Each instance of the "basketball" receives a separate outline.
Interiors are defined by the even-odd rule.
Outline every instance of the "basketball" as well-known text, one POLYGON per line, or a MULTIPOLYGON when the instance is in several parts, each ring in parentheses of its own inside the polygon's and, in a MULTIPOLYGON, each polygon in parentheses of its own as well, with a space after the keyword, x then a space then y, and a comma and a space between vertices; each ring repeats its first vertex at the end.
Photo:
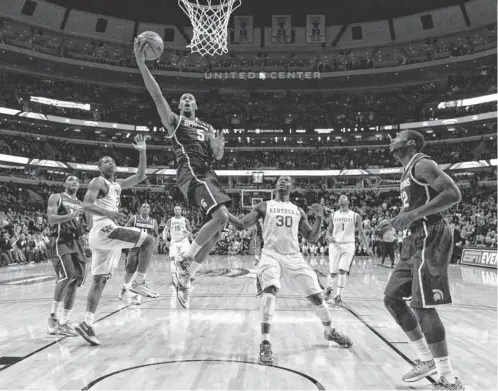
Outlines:
POLYGON ((164 48, 164 44, 162 39, 157 33, 149 31, 141 33, 138 37, 147 41, 147 44, 145 48, 145 54, 146 60, 150 60, 149 61, 158 59, 162 55, 164 48))

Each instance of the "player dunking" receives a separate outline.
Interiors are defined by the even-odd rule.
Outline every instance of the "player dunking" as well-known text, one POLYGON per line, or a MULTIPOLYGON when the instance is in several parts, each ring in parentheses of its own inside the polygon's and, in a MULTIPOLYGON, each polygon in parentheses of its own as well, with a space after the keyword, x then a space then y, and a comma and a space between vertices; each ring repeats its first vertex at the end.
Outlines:
MULTIPOLYGON (((396 138, 391 142, 390 149, 393 154, 402 164, 404 168, 400 184, 400 189, 403 211, 391 221, 393 228, 410 230, 404 240, 400 260, 393 272, 385 290, 385 306, 410 339, 419 356, 413 369, 401 378, 406 382, 414 382, 437 372, 438 380, 433 389, 464 390, 465 388, 459 379, 455 377, 448 353, 444 326, 436 310, 438 306, 451 304, 448 270, 453 248, 453 238, 451 229, 442 217, 441 212, 460 202, 461 194, 453 180, 441 170, 435 161, 420 152, 424 145, 424 138, 420 133, 413 130, 405 130, 398 134, 396 138), (411 297, 411 310, 407 305, 405 299, 411 297)), ((393 231, 389 224, 381 224, 376 230, 376 235, 381 239, 387 230, 393 231)))
POLYGON ((259 264, 257 277, 262 290, 261 307, 261 325, 262 341, 260 347, 260 362, 269 365, 274 363, 270 340, 270 328, 275 309, 276 295, 280 288, 280 280, 283 275, 293 282, 302 295, 306 297, 315 308, 317 314, 325 328, 324 336, 327 340, 336 342, 343 347, 349 347, 353 344, 350 339, 331 327, 331 319, 328 307, 324 301, 316 274, 305 261, 299 249, 298 233, 310 242, 316 242, 319 236, 324 213, 323 206, 316 204, 311 207, 315 217, 315 222, 312 228, 309 224, 307 217, 303 210, 289 201, 292 184, 291 177, 283 176, 277 180, 276 196, 274 200, 261 202, 247 215, 240 219, 230 214, 229 221, 239 230, 246 229, 255 225, 260 218, 264 218, 263 231, 264 246, 259 264))
MULTIPOLYGON (((192 231, 189 220, 182 216, 182 210, 180 206, 176 206, 174 209, 174 217, 167 220, 163 233, 163 239, 166 241, 169 234, 171 239, 169 249, 169 255, 172 273, 174 279, 176 275, 175 258, 182 253, 184 253, 190 247, 189 236, 192 231)), ((175 281, 175 286, 177 285, 177 281, 175 281)))
POLYGON ((51 311, 48 322, 47 333, 53 335, 78 336, 76 332, 69 322, 70 315, 75 301, 76 289, 84 283, 86 275, 86 260, 81 239, 83 232, 83 204, 76 196, 79 186, 79 180, 75 175, 69 175, 64 182, 65 191, 62 193, 52 194, 48 201, 47 216, 51 229, 51 244, 53 263, 58 280, 56 284, 51 311), (60 314, 62 304, 64 309, 60 314))
POLYGON ((93 223, 89 235, 89 246, 92 251, 92 267, 93 283, 88 294, 86 311, 84 319, 75 329, 84 339, 92 345, 100 345, 100 341, 96 338, 93 328, 94 316, 105 286, 120 258, 122 249, 140 247, 139 259, 135 292, 147 297, 157 297, 156 293, 152 292, 145 282, 145 275, 153 254, 154 238, 146 232, 136 228, 119 226, 116 222, 125 217, 118 209, 120 204, 120 197, 122 189, 131 188, 146 179, 146 147, 145 138, 139 134, 135 139, 134 148, 139 151, 139 166, 136 174, 122 180, 115 180, 116 166, 114 160, 107 156, 100 159, 98 164, 101 174, 90 182, 85 197, 83 207, 85 211, 93 215, 93 223))
POLYGON ((339 210, 332 213, 329 220, 328 232, 329 243, 329 260, 330 274, 328 280, 328 285, 324 291, 324 297, 327 302, 330 299, 334 290, 335 283, 338 273, 337 293, 334 300, 336 305, 342 305, 342 294, 345 287, 348 273, 356 251, 355 244, 355 231, 358 231, 358 235, 369 256, 373 256, 366 236, 363 229, 362 219, 360 215, 349 209, 349 201, 346 195, 339 196, 339 210))
MULTIPOLYGON (((130 298, 132 304, 140 304, 141 302, 140 296, 137 291, 137 285, 136 281, 131 282, 137 270, 139 259, 140 248, 138 247, 130 249, 126 259, 124 282, 119 294, 119 299, 122 300, 130 298), (136 293, 130 296, 129 291, 136 293)), ((146 202, 141 205, 139 210, 139 214, 132 216, 124 227, 135 227, 147 233, 157 239, 158 235, 158 225, 156 220, 150 217, 150 205, 146 202)), ((157 249, 157 243, 154 243, 154 249, 157 249)))
POLYGON ((224 138, 220 131, 215 132, 212 126, 197 119, 195 113, 197 108, 196 101, 193 95, 188 93, 181 96, 179 105, 180 115, 174 113, 163 96, 160 88, 145 64, 144 46, 148 43, 144 40, 136 39, 134 49, 136 60, 143 77, 145 85, 155 103, 163 125, 167 130, 173 146, 177 161, 177 185, 189 203, 202 209, 205 218, 205 222, 197 234, 194 241, 185 252, 176 259, 176 270, 173 282, 177 290, 178 301, 185 308, 189 308, 189 293, 191 276, 196 272, 221 236, 221 231, 228 221, 228 211, 226 205, 232 201, 222 187, 211 165, 214 160, 219 160, 223 157, 224 149, 224 138))

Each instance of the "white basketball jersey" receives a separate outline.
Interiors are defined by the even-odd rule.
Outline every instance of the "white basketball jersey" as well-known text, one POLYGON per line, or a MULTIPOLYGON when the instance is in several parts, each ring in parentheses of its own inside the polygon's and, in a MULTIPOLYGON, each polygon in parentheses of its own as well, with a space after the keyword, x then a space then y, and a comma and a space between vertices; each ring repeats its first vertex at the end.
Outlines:
POLYGON ((184 240, 187 237, 184 232, 186 229, 186 221, 185 217, 175 218, 177 217, 172 217, 170 221, 170 231, 171 241, 175 242, 184 240))
MULTIPOLYGON (((108 186, 108 191, 105 197, 97 199, 94 204, 106 210, 114 211, 118 211, 120 203, 121 186, 116 182, 111 182, 103 177, 101 177, 108 186)), ((100 216, 94 215, 94 221, 98 221, 101 220, 108 218, 104 216, 100 216)))
POLYGON ((300 252, 298 234, 299 226, 301 218, 301 214, 298 207, 290 202, 283 202, 272 200, 266 202, 266 215, 263 226, 263 233, 264 249, 272 250, 281 254, 295 254, 300 252))
POLYGON ((355 243, 356 219, 356 213, 350 210, 346 211, 348 212, 335 211, 332 216, 333 226, 333 237, 337 243, 355 243))

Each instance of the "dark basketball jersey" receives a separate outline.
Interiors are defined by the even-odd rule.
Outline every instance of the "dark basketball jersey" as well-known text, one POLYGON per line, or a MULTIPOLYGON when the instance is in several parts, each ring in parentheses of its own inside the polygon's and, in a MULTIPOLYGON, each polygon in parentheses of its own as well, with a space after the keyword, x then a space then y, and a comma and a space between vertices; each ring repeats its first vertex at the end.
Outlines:
POLYGON ((153 236, 155 235, 155 227, 157 226, 155 223, 155 219, 149 217, 146 219, 142 218, 141 214, 136 214, 138 215, 135 215, 134 223, 134 227, 141 229, 142 231, 146 231, 149 234, 153 236))
POLYGON ((180 116, 176 130, 170 138, 172 142, 174 151, 178 165, 188 165, 194 169, 202 169, 210 166, 213 162, 213 158, 211 150, 209 146, 208 133, 212 127, 208 124, 197 119, 193 120, 180 116))
MULTIPOLYGON (((59 224, 55 224, 51 226, 51 236, 57 239, 58 242, 67 242, 80 237, 84 232, 82 224, 83 217, 81 216, 59 224)), ((76 198, 74 199, 65 193, 59 193, 60 198, 57 215, 65 215, 73 213, 76 209, 82 209, 82 202, 76 198)))
MULTIPOLYGON (((403 172, 400 184, 400 193, 404 211, 411 211, 424 205, 436 197, 439 194, 427 184, 422 183, 413 177, 413 169, 415 164, 422 159, 432 159, 428 156, 420 153, 414 156, 405 168, 404 172, 403 172)), ((442 215, 439 213, 430 215, 417 220, 410 226, 411 229, 419 227, 424 222, 429 222, 429 223, 438 221, 442 219, 442 215)))

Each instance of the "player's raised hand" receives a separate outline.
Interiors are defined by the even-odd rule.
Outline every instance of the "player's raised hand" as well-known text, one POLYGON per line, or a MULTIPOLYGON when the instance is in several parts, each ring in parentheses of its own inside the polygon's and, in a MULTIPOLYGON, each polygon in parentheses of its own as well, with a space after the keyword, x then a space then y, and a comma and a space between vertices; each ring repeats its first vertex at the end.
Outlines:
POLYGON ((139 64, 145 64, 145 47, 147 44, 146 40, 138 37, 136 37, 134 41, 134 54, 138 65, 139 64))
POLYGON ((317 217, 319 217, 323 218, 324 216, 324 207, 321 205, 316 203, 311 206, 311 213, 317 217))
POLYGON ((412 222, 413 223, 416 219, 416 216, 414 215, 412 211, 404 212, 402 211, 395 217, 391 220, 391 225, 395 228, 399 230, 403 230, 408 228, 412 222))
POLYGON ((140 134, 139 134, 135 136, 133 146, 138 152, 146 151, 146 138, 144 135, 140 134))

